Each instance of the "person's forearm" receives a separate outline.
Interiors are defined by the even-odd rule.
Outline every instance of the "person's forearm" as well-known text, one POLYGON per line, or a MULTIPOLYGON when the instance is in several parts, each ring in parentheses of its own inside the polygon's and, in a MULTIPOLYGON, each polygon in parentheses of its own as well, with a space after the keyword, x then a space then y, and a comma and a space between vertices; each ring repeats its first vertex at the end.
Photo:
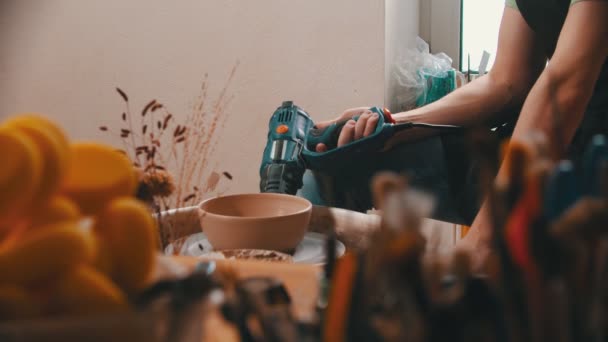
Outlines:
POLYGON ((435 102, 413 110, 394 114, 393 116, 397 122, 415 121, 436 124, 444 124, 464 126, 473 126, 492 122, 501 119, 500 117, 507 109, 520 106, 525 95, 523 90, 518 91, 506 82, 499 81, 492 74, 488 74, 456 90, 435 102))
MULTIPOLYGON (((567 72, 557 72, 548 67, 543 73, 531 91, 524 105, 510 141, 524 142, 533 133, 541 133, 548 137, 553 151, 553 159, 562 158, 564 149, 571 141, 583 117, 585 108, 589 102, 595 81, 567 72), (554 127, 555 120, 558 120, 559 130, 554 127)), ((488 245, 491 234, 492 225, 487 200, 484 200, 482 207, 476 218, 468 235, 460 244, 471 249, 481 249, 488 245)), ((503 179, 506 175, 506 169, 501 166, 497 179, 503 179)))
POLYGON ((528 98, 524 104, 511 140, 522 140, 534 132, 539 132, 548 138, 555 159, 563 157, 563 152, 570 143, 576 131, 582 120, 585 110, 593 91, 594 80, 582 79, 572 72, 556 72, 549 66, 543 73, 536 84, 532 89, 528 98))
MULTIPOLYGON (((509 115, 516 115, 518 107, 520 107, 529 89, 524 81, 515 86, 505 81, 501 81, 502 77, 496 76, 491 72, 456 90, 435 102, 413 110, 392 114, 397 123, 412 122, 419 122, 432 124, 453 125, 468 127, 486 124, 490 125, 499 123, 509 115)), ((433 136, 441 131, 421 128, 414 128, 395 135, 386 146, 387 150, 404 142, 409 142, 433 136)))

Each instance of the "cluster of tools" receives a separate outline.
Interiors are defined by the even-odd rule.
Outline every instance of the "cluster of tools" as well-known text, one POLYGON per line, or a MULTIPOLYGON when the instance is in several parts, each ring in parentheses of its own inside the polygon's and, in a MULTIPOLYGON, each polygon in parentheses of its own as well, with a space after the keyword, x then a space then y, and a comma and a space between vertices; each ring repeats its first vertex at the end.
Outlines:
POLYGON ((420 195, 409 189, 404 178, 389 174, 377 174, 372 185, 376 203, 383 211, 382 228, 377 233, 369 250, 358 254, 351 253, 340 259, 334 267, 327 309, 324 313, 322 333, 323 340, 334 341, 357 340, 376 341, 603 341, 607 336, 606 306, 608 259, 608 237, 605 233, 608 226, 608 147, 605 136, 596 136, 586 150, 580 168, 567 159, 554 164, 548 157, 548 144, 538 137, 526 142, 511 142, 504 151, 504 160, 499 171, 500 144, 479 136, 475 142, 479 159, 486 164, 483 169, 486 187, 487 208, 492 218, 493 228, 486 241, 490 253, 482 270, 473 267, 470 253, 456 252, 449 261, 444 261, 426 252, 426 242, 419 229, 420 220, 428 209, 420 195))
MULTIPOLYGON (((482 270, 473 267, 470 253, 456 252, 449 261, 428 253, 427 242, 419 229, 421 220, 431 208, 423 195, 408 187, 405 178, 392 174, 377 174, 372 185, 376 206, 383 210, 382 225, 368 250, 357 253, 351 252, 335 262, 326 264, 325 275, 329 290, 320 292, 327 296, 321 300, 318 340, 335 341, 355 340, 382 341, 598 341, 606 339, 608 323, 606 313, 608 239, 605 233, 608 226, 608 147, 605 136, 595 136, 578 164, 566 159, 555 163, 549 157, 549 144, 538 136, 527 141, 505 144, 487 140, 487 136, 476 136, 472 146, 483 165, 484 191, 493 227, 485 242, 490 253, 482 270)), ((332 255, 332 244, 329 240, 328 255, 332 255)))
MULTIPOLYGON (((490 213, 492 228, 483 241, 489 252, 482 269, 474 265, 471 252, 456 251, 448 258, 429 252, 429 243, 420 230, 422 220, 433 208, 433 199, 407 185, 407 177, 391 173, 379 173, 374 177, 371 186, 376 206, 382 213, 381 228, 372 236, 370 247, 362 251, 350 251, 337 260, 329 259, 324 268, 316 322, 298 322, 291 313, 291 298, 280 282, 264 278, 235 281, 221 307, 222 316, 237 327, 242 341, 600 341, 608 337, 607 295, 608 291, 608 145, 604 136, 595 136, 579 164, 565 159, 556 163, 549 158, 549 145, 541 138, 506 144, 491 140, 485 135, 473 135, 472 145, 482 166, 483 190, 487 202, 483 209, 490 213)), ((327 256, 335 255, 335 235, 327 239, 327 256)))

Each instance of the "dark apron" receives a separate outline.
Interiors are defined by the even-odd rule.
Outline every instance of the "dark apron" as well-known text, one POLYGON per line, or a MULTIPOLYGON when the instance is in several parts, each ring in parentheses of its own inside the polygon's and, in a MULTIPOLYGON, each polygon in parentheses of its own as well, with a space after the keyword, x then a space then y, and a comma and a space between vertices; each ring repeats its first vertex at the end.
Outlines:
MULTIPOLYGON (((436 207, 430 218, 460 224, 470 225, 479 210, 481 199, 479 172, 479 163, 470 152, 465 133, 451 133, 397 146, 388 152, 371 155, 364 160, 356 160, 335 174, 305 172, 304 185, 298 194, 310 200, 313 204, 336 207, 363 212, 372 208, 372 198, 370 188, 370 182, 375 172, 386 170, 407 174, 410 185, 431 194, 436 198, 436 207)), ((517 0, 518 6, 527 22, 546 44, 547 56, 551 56, 555 48, 556 42, 567 12, 570 0, 517 0)), ((608 132, 608 62, 603 69, 584 117, 569 148, 569 156, 576 164, 593 135, 608 132)), ((499 126, 488 132, 500 140, 509 137, 512 133, 516 118, 499 126)))

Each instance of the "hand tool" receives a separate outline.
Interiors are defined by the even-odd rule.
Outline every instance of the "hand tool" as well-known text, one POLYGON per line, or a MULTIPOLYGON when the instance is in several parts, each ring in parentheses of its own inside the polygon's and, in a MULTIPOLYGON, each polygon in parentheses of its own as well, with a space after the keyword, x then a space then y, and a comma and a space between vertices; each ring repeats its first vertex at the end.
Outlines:
POLYGON ((603 135, 597 135, 592 138, 591 142, 587 148, 583 160, 583 176, 585 191, 587 195, 596 197, 601 196, 601 175, 600 175, 602 163, 608 161, 608 145, 606 141, 606 137, 603 135))
MULTIPOLYGON (((398 132, 416 127, 423 127, 431 129, 450 130, 461 129, 457 126, 445 125, 436 125, 416 122, 394 123, 387 109, 379 107, 370 107, 370 111, 378 115, 379 119, 374 132, 368 136, 338 147, 337 142, 341 130, 348 120, 333 123, 327 127, 321 128, 316 127, 310 115, 291 101, 284 101, 281 106, 276 109, 269 121, 269 129, 260 169, 260 192, 286 193, 294 195, 302 186, 302 178, 305 170, 322 171, 329 172, 334 171, 352 162, 383 150, 389 140, 398 132), (316 145, 323 142, 327 147, 327 152, 316 152, 316 145)), ((351 118, 356 121, 358 117, 351 118)))
POLYGON ((579 178, 571 161, 567 160, 562 160, 551 174, 546 189, 544 205, 544 214, 548 221, 551 222, 558 218, 561 214, 576 202, 581 196, 582 189, 579 178))
POLYGON ((283 283, 275 278, 265 277, 250 277, 237 281, 234 291, 230 294, 221 309, 223 316, 226 320, 235 324, 239 332, 242 341, 258 341, 277 342, 281 341, 292 342, 298 341, 298 325, 291 311, 292 300, 283 283))
POLYGON ((332 228, 326 237, 325 245, 325 249, 326 261, 323 270, 323 274, 321 274, 319 281, 319 287, 320 287, 318 300, 317 301, 317 309, 321 312, 326 309, 329 292, 330 283, 335 268, 336 258, 336 253, 337 237, 335 231, 332 226, 332 228))
POLYGON ((583 196, 601 197, 602 193, 602 166, 608 159, 608 147, 606 143, 606 138, 602 135, 595 135, 586 150, 583 159, 582 170, 576 170, 572 162, 568 160, 561 160, 549 179, 546 189, 544 208, 544 214, 549 221, 555 220, 578 200, 583 196))
POLYGON ((192 324, 200 324, 199 320, 193 320, 192 317, 200 317, 204 308, 203 303, 212 291, 221 289, 222 285, 218 278, 215 262, 202 262, 197 264, 194 271, 187 277, 179 279, 162 280, 155 283, 131 299, 138 310, 146 310, 158 303, 163 303, 162 299, 168 299, 168 324, 165 332, 167 341, 171 341, 182 340, 183 336, 188 336, 188 331, 198 327, 192 324))

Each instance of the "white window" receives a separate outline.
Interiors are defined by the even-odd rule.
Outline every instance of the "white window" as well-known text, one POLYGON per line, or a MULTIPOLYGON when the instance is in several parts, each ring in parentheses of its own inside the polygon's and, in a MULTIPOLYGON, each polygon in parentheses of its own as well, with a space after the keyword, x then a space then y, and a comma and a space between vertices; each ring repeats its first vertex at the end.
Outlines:
POLYGON ((462 17, 461 64, 461 71, 467 71, 469 67, 469 57, 470 59, 470 71, 477 71, 481 61, 484 50, 490 53, 490 58, 486 70, 490 70, 495 60, 500 22, 503 14, 505 4, 505 0, 462 0, 462 17))

